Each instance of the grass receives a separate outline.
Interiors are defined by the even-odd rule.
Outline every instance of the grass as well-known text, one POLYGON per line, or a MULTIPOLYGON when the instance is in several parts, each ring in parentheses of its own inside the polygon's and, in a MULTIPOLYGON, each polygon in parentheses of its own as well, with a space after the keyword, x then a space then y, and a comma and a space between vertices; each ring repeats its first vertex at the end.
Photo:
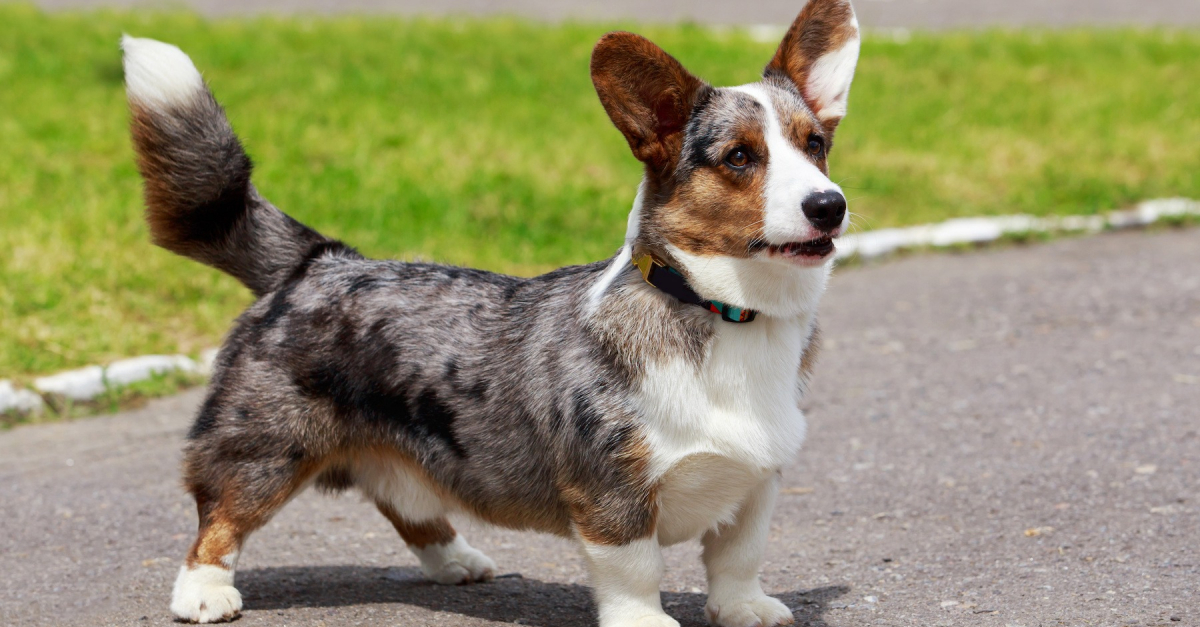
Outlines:
MULTIPOLYGON (((753 81, 774 47, 737 30, 718 32, 696 26, 576 25, 549 26, 508 20, 454 22, 392 18, 312 18, 209 21, 180 12, 43 13, 25 5, 0 5, 0 265, 0 377, 18 378, 144 353, 190 353, 215 344, 250 296, 234 280, 150 246, 140 216, 140 188, 128 143, 117 39, 122 32, 172 41, 193 55, 258 164, 255 181, 266 196, 301 220, 377 256, 432 259, 522 274, 606 257, 619 245, 640 169, 596 101, 587 72, 591 44, 613 26, 640 30, 716 85, 753 81)), ((1111 31, 919 33, 902 43, 883 36, 867 37, 847 119, 832 157, 834 178, 844 184, 862 226, 876 228, 980 214, 1096 213, 1154 196, 1200 196, 1200 62, 1200 31, 1111 31)))

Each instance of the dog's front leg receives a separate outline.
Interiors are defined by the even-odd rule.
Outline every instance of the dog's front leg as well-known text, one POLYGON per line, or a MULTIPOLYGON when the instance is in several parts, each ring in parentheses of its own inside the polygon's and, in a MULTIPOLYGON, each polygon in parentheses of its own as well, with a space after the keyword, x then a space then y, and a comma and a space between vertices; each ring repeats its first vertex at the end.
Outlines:
POLYGON ((659 586, 665 568, 656 535, 620 544, 608 544, 581 538, 584 554, 588 564, 599 614, 599 627, 679 627, 679 623, 664 613, 661 606, 659 586))
POLYGON ((722 627, 771 627, 792 624, 794 620, 793 614, 785 604, 763 593, 758 576, 758 572, 764 557, 770 519, 779 487, 779 474, 774 473, 754 490, 739 512, 734 523, 706 533, 702 538, 704 563, 706 567, 709 595, 705 610, 710 623, 722 627))

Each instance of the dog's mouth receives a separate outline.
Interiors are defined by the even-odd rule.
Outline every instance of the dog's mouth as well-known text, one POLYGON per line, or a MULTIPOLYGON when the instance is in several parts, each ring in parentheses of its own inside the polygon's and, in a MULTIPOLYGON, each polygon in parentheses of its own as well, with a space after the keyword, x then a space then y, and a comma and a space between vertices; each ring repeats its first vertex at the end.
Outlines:
POLYGON ((831 255, 835 250, 832 236, 827 235, 801 242, 791 242, 779 245, 770 245, 768 249, 771 255, 778 255, 787 259, 806 260, 819 260, 831 255))

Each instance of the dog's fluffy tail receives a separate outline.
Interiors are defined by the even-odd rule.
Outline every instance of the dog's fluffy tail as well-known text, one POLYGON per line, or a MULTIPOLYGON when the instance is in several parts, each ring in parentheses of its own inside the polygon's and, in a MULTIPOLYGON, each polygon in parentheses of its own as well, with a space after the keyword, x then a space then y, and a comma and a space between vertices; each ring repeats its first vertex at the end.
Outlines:
POLYGON ((131 133, 140 171, 145 181, 146 218, 155 244, 233 275, 259 296, 274 291, 318 246, 331 241, 281 212, 258 194, 250 180, 252 164, 219 106, 188 56, 175 46, 152 40, 125 36, 122 40, 126 86, 131 113, 131 133))

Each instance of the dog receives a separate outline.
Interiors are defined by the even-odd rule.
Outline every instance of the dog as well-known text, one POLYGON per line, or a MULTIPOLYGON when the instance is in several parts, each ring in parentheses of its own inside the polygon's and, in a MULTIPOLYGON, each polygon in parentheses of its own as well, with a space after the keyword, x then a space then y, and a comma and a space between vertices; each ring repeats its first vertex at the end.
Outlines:
POLYGON ((805 439, 806 422, 799 407, 817 350, 816 308, 829 279, 836 239, 848 226, 845 197, 828 176, 827 160, 847 99, 860 48, 858 23, 848 0, 810 0, 787 32, 759 82, 732 88, 710 87, 649 40, 627 32, 608 33, 596 44, 589 68, 599 100, 645 170, 628 221, 624 246, 610 259, 526 279, 445 265, 372 260, 284 215, 251 184, 251 162, 190 57, 169 44, 126 36, 122 41, 132 137, 144 186, 147 222, 155 244, 233 275, 258 298, 238 319, 219 352, 205 400, 188 434, 183 463, 183 482, 196 501, 200 529, 175 582, 169 609, 181 620, 204 623, 233 619, 243 607, 233 576, 244 540, 303 489, 358 490, 390 521, 431 580, 445 585, 488 581, 498 567, 456 533, 446 516, 457 513, 503 527, 555 534, 577 540, 589 570, 601 627, 676 627, 660 605, 661 547, 699 538, 708 579, 707 617, 722 627, 766 627, 793 623, 789 607, 763 593, 758 577, 781 473, 805 439))

